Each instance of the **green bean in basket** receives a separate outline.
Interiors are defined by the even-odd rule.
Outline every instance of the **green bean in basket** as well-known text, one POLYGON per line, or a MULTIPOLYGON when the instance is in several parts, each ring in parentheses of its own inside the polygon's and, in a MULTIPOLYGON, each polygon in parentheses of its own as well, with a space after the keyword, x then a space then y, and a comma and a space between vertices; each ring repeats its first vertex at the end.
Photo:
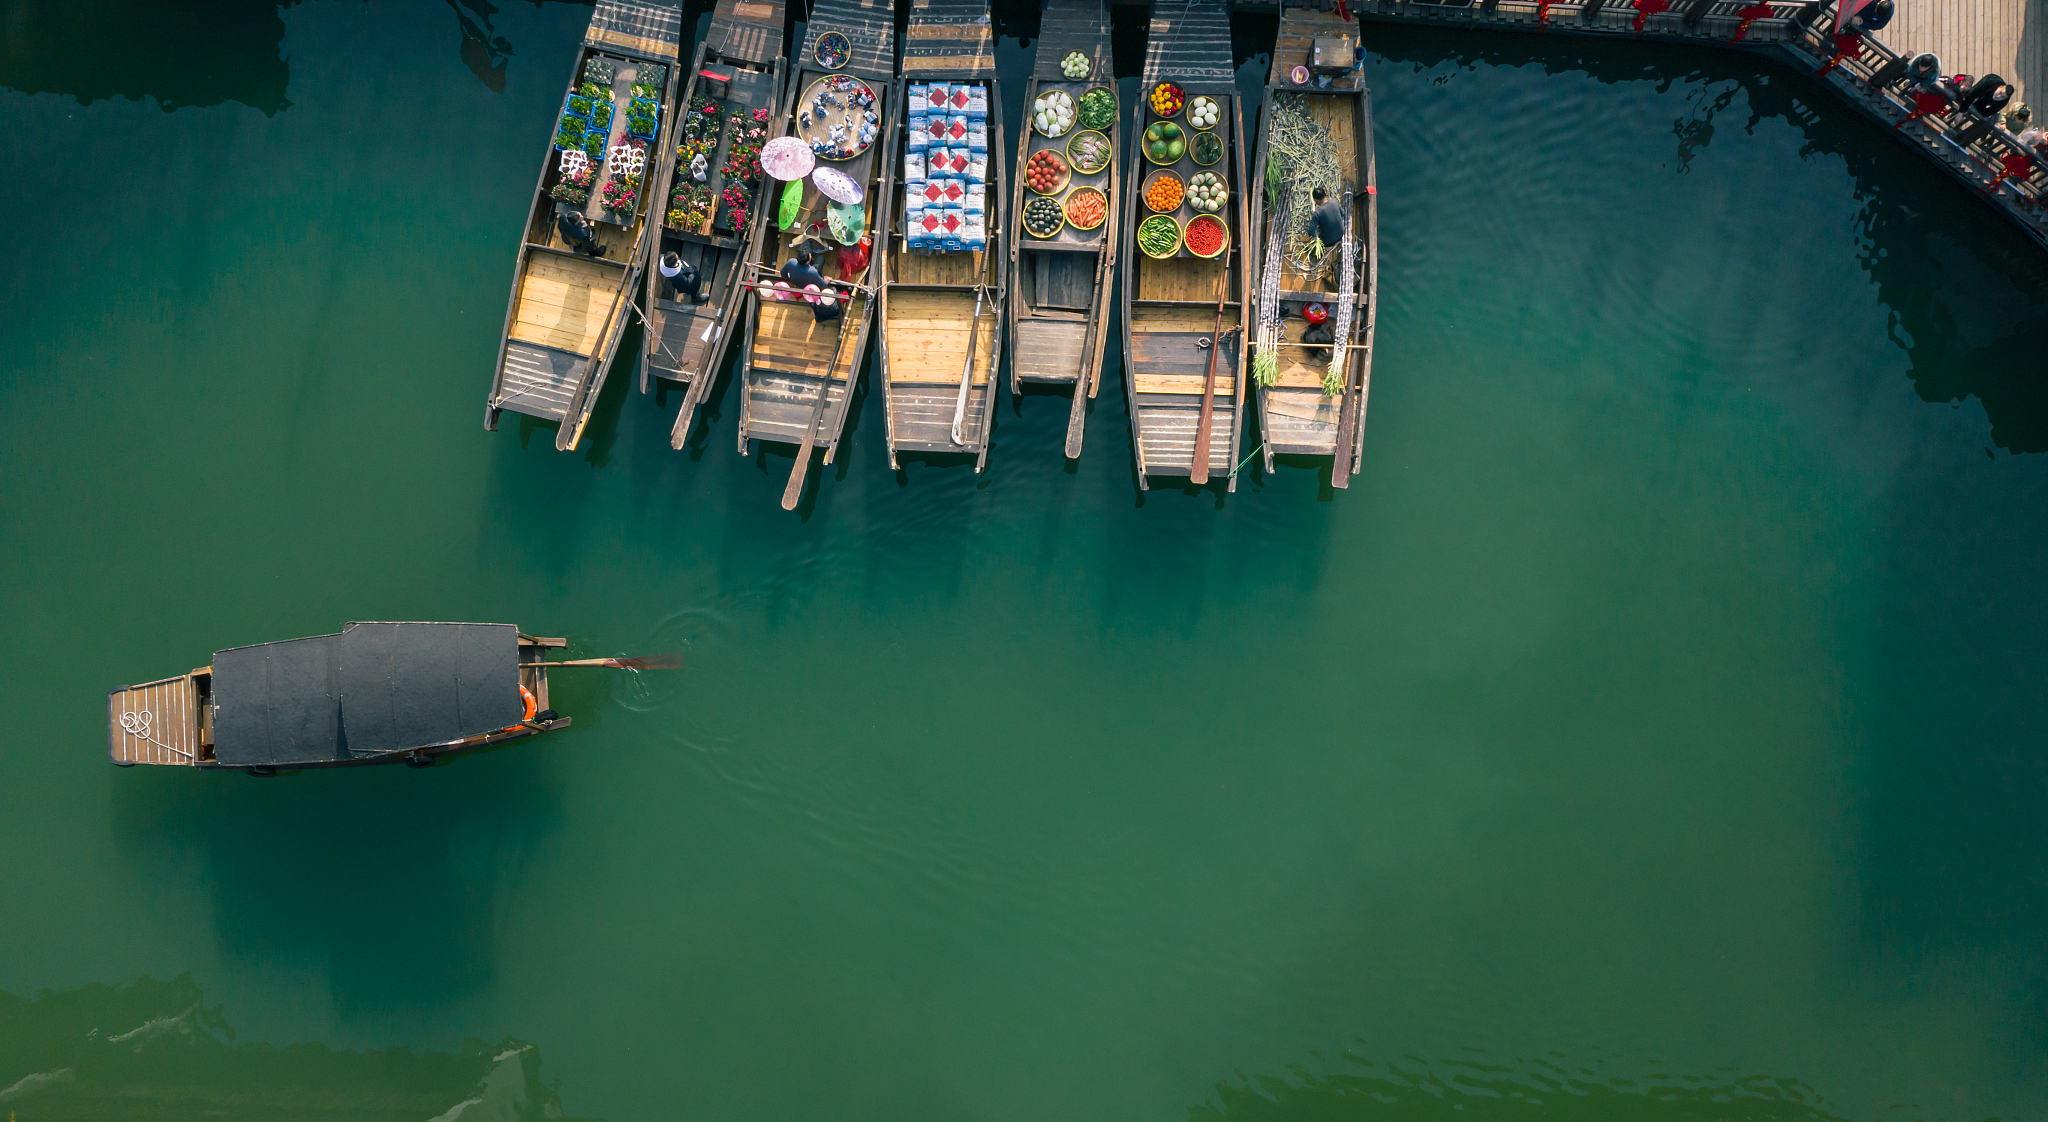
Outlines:
POLYGON ((1136 233, 1136 240, 1141 250, 1152 257, 1162 257, 1172 254, 1178 247, 1181 236, 1178 224, 1168 215, 1155 215, 1141 224, 1136 233))

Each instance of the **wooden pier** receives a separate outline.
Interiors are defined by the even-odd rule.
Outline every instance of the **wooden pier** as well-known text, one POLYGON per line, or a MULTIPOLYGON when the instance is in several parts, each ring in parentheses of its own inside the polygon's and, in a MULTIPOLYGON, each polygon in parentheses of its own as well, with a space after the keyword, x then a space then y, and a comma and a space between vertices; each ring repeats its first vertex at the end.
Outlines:
POLYGON ((2023 87, 2041 84, 2048 29, 2027 30, 2024 8, 2031 0, 1898 0, 1898 17, 1883 30, 1851 41, 1836 36, 1834 0, 1376 0, 1363 0, 1350 8, 1361 19, 1708 44, 1761 54, 1808 75, 1992 205, 2041 246, 2048 249, 2048 159, 2022 147, 2011 133, 1959 109, 1919 116, 1907 86, 1906 61, 1924 50, 1938 54, 1945 74, 1994 72, 2023 87))

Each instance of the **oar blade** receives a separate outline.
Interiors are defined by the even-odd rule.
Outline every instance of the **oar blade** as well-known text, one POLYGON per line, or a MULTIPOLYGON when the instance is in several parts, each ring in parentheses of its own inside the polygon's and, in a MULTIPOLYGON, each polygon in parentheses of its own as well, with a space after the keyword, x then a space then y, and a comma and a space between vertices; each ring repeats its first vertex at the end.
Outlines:
POLYGON ((613 659, 616 667, 637 670, 656 670, 679 669, 684 665, 684 656, 678 652, 668 652, 654 655, 613 659))

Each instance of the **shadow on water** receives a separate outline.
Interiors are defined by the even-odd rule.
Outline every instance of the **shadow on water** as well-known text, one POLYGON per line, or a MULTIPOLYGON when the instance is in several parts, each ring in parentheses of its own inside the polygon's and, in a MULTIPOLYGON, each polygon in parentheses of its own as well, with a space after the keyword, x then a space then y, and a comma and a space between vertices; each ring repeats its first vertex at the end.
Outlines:
MULTIPOLYGON (((1675 120, 1676 166, 1681 173, 1716 135, 1717 117, 1731 108, 1746 111, 1745 131, 1770 118, 1782 119, 1802 132, 1802 158, 1824 155, 1840 159, 1855 182, 1860 261, 1893 316, 1893 339, 1909 357, 1916 393, 1928 403, 1946 403, 1975 395, 1987 410, 1995 444, 2015 453, 2048 451, 2048 385, 2039 376, 2039 355, 2048 349, 2048 257, 2001 216, 1816 85, 1771 58, 1672 44, 1641 44, 1374 24, 1367 39, 1379 60, 1422 68, 1456 66, 1540 67, 1546 74, 1583 73, 1602 83, 1656 82, 1660 92, 1678 83, 1702 86, 1689 116, 1675 120)), ((1568 221, 1596 222, 1595 210, 1564 211, 1568 221)), ((1756 299, 1782 299, 1781 294, 1759 292, 1756 299)))
POLYGON ((462 757, 430 769, 384 767, 296 773, 263 780, 236 774, 149 775, 113 788, 119 842, 147 882, 190 862, 207 871, 219 943, 229 957, 262 962, 301 962, 325 971, 337 1009, 386 1010, 428 1005, 473 991, 493 979, 505 916, 529 856, 561 819, 560 793, 544 753, 588 728, 579 706, 577 728, 512 750, 462 757))
MULTIPOLYGON (((278 54, 286 29, 281 9, 296 6, 297 0, 231 0, 201 5, 164 4, 153 0, 108 0, 84 4, 70 0, 0 0, 0 86, 29 94, 52 93, 74 96, 83 104, 114 98, 155 98, 165 111, 238 102, 271 116, 288 109, 289 62, 278 54)), ((499 7, 490 0, 445 0, 457 21, 459 59, 490 91, 503 94, 514 47, 492 28, 499 7)))
POLYGON ((1300 1065, 1290 1065, 1291 1076, 1239 1076, 1237 1081, 1216 1084, 1214 1102, 1188 1108, 1189 1122, 1340 1122, 1371 1119, 1503 1120, 1566 1117, 1587 1122, 1840 1122, 1823 1097, 1801 1081, 1758 1074, 1737 1077, 1730 1068, 1705 1076, 1632 1071, 1629 1077, 1604 1074, 1605 1060, 1575 1061, 1553 1052, 1550 1059, 1515 1059, 1503 1063, 1450 1059, 1426 1061, 1413 1056, 1378 1064, 1345 1052, 1350 1069, 1336 1074, 1313 1074, 1300 1065))
POLYGON ((565 1118, 557 1090, 541 1081, 539 1049, 510 1037, 494 1045, 472 1038, 457 1052, 341 1051, 316 1043, 277 1048, 253 1043, 238 1044, 221 1006, 209 1007, 189 972, 164 983, 145 977, 123 988, 96 984, 61 992, 44 991, 27 1000, 0 991, 0 1108, 27 1119, 117 1122, 216 1116, 251 1121, 345 1119, 355 1122, 535 1122, 565 1118))

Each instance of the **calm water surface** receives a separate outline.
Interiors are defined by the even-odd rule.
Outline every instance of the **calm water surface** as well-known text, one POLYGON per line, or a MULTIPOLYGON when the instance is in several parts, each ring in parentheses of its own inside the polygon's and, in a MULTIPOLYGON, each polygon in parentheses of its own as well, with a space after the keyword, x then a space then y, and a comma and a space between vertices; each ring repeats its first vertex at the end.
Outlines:
MULTIPOLYGON (((560 455, 545 425, 480 426, 518 227, 587 7, 409 1, 224 6, 200 17, 29 2, 0 7, 0 117, 17 158, 0 200, 19 220, 0 255, 0 560, 17 689, 0 746, 0 1107, 36 1118, 569 1116, 606 1119, 1205 1120, 1499 1117, 1964 1119, 2048 1117, 2048 843, 2043 756, 2048 478, 2048 259, 1899 148, 1790 75, 1672 48, 1368 28, 1378 109, 1384 293, 1364 474, 1343 494, 1310 462, 1248 472, 1238 491, 1134 488, 1119 370, 1110 373, 1078 465, 1061 461, 1062 398, 1005 403, 988 474, 945 460, 886 467, 878 398, 798 516, 777 509, 789 451, 736 457, 729 389, 686 454, 667 447, 671 413, 614 375, 583 450, 560 455), (559 676, 571 732, 446 766, 257 779, 106 765, 103 690, 203 664, 215 648, 327 631, 350 619, 496 619, 571 638, 575 655, 683 648, 689 670, 661 677, 559 676), (92 48, 111 22, 141 45, 92 48)), ((1036 7, 1005 15, 1004 64, 1025 74, 1036 7)), ((1271 22, 1240 21, 1248 84, 1271 22)))

